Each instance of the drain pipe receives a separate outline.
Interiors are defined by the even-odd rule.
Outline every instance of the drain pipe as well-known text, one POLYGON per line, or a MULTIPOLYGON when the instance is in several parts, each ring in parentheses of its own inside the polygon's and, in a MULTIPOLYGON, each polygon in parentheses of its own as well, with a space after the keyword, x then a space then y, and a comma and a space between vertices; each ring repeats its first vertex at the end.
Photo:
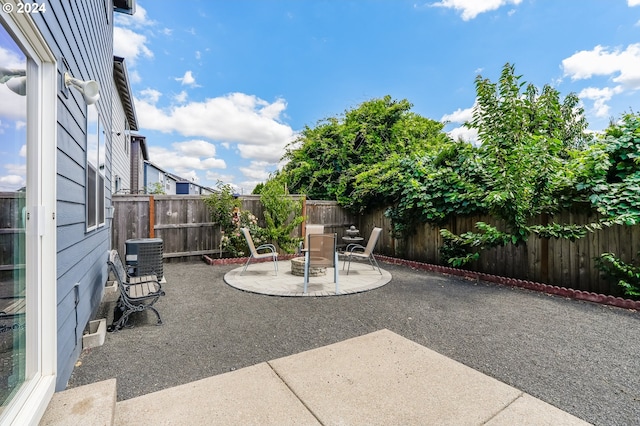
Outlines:
POLYGON ((79 296, 79 283, 75 283, 73 289, 75 301, 74 300, 75 306, 74 305, 75 317, 75 327, 74 331, 75 339, 75 346, 77 346, 78 340, 77 332, 78 328, 78 307, 80 299, 79 296))

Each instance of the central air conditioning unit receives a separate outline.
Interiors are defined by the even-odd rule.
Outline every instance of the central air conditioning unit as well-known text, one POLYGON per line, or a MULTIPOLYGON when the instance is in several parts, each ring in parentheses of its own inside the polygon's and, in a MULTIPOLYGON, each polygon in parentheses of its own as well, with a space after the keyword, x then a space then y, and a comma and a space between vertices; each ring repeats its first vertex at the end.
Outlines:
POLYGON ((163 240, 160 238, 139 238, 137 239, 130 239, 125 241, 125 261, 129 275, 134 277, 155 274, 159 280, 163 280, 163 240))

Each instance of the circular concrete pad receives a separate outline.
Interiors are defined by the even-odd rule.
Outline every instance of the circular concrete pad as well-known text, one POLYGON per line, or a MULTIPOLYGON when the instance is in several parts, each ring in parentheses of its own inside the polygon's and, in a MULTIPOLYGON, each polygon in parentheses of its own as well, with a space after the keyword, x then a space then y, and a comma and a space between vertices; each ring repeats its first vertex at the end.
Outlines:
POLYGON ((348 276, 346 270, 342 270, 342 262, 340 262, 338 278, 339 289, 336 294, 333 268, 327 268, 326 275, 318 277, 309 277, 307 293, 303 293, 304 281, 302 277, 292 275, 290 261, 278 261, 278 274, 275 274, 273 262, 251 263, 243 274, 242 271, 244 266, 237 268, 225 274, 224 279, 227 284, 233 287, 244 291, 268 295, 285 296, 328 296, 343 295, 368 291, 383 286, 392 280, 391 274, 382 268, 381 275, 377 268, 373 269, 369 263, 352 262, 348 276))

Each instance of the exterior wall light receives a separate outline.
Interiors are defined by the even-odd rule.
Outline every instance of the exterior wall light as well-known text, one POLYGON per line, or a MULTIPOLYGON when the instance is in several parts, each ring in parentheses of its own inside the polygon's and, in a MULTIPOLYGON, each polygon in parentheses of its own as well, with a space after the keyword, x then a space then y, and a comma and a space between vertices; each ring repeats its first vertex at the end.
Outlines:
POLYGON ((93 80, 83 81, 72 77, 69 73, 65 72, 64 77, 64 83, 66 87, 74 87, 79 90, 82 94, 87 105, 91 105, 95 103, 100 97, 99 92, 100 88, 99 83, 93 80))

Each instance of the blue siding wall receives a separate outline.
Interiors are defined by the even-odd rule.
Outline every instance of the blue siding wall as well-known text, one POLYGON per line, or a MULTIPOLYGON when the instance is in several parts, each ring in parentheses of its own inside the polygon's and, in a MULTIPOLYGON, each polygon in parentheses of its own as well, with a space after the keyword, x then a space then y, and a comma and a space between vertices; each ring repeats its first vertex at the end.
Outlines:
MULTIPOLYGON (((71 88, 66 96, 63 90, 58 90, 57 115, 58 122, 57 139, 57 274, 55 281, 57 286, 58 366, 57 391, 65 388, 82 348, 82 333, 98 306, 102 297, 107 276, 106 264, 107 252, 110 247, 110 219, 106 220, 106 226, 87 232, 85 213, 86 187, 86 154, 87 148, 86 127, 87 107, 80 93, 71 88)), ((69 71, 74 77, 85 80, 94 79, 101 85, 100 100, 95 104, 105 126, 107 155, 105 168, 106 206, 110 205, 111 148, 111 106, 113 90, 113 8, 111 0, 48 0, 46 13, 34 15, 34 19, 53 51, 59 59, 58 66, 61 81, 64 70, 63 59, 67 62, 69 71)))

